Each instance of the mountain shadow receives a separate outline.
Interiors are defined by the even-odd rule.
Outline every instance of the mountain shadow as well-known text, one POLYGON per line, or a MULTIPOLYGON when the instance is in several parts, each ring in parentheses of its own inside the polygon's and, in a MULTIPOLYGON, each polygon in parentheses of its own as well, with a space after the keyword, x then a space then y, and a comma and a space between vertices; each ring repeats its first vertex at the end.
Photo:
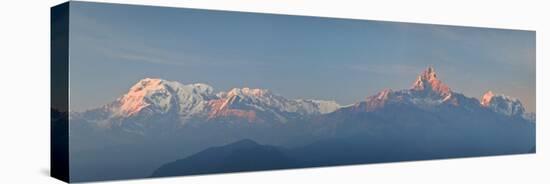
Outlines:
POLYGON ((182 159, 163 165, 153 173, 151 177, 175 176, 220 173, 232 172, 255 171, 280 169, 295 168, 299 166, 298 162, 297 162, 285 155, 281 149, 273 146, 261 145, 249 139, 244 139, 225 146, 213 147, 197 153, 186 158, 182 159))
MULTIPOLYGON (((516 138, 506 139, 506 136, 494 136, 495 140, 472 141, 468 138, 461 138, 451 135, 448 130, 443 135, 416 131, 409 135, 400 132, 396 134, 386 132, 380 135, 369 134, 340 137, 336 137, 320 140, 304 146, 289 148, 282 148, 273 146, 261 145, 249 139, 246 139, 223 146, 210 148, 183 159, 168 163, 162 166, 153 173, 151 177, 172 176, 250 171, 331 166, 405 161, 438 159, 513 154, 534 153, 536 148, 528 149, 529 145, 522 142, 516 143, 511 140, 516 138), (421 138, 418 136, 426 136, 421 138)), ((481 140, 479 135, 469 134, 477 140, 481 140)))
POLYGON ((330 101, 316 100, 288 99, 264 89, 236 88, 226 92, 214 93, 212 86, 199 83, 185 85, 177 82, 160 79, 143 79, 130 88, 129 92, 110 104, 85 112, 71 114, 71 139, 70 143, 71 177, 76 181, 137 178, 151 176, 171 176, 294 168, 436 159, 528 153, 535 151, 536 135, 536 114, 527 113, 518 99, 489 91, 484 94, 481 99, 472 98, 453 90, 439 79, 433 68, 429 67, 416 78, 412 88, 397 90, 386 89, 353 104, 342 106, 330 101))

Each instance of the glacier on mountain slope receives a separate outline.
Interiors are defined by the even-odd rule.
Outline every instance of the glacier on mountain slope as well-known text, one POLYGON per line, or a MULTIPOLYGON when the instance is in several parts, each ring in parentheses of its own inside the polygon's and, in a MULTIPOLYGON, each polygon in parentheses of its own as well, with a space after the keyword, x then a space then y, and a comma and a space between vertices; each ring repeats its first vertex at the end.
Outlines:
MULTIPOLYGON (((122 119, 137 116, 141 116, 169 114, 175 114, 182 121, 194 118, 221 117, 231 115, 238 117, 245 117, 252 121, 259 115, 269 116, 282 122, 286 122, 288 113, 294 113, 304 116, 311 116, 331 113, 344 107, 334 101, 307 99, 288 99, 266 89, 248 88, 234 88, 226 92, 225 91, 214 93, 213 87, 206 84, 199 83, 185 85, 178 82, 160 79, 144 78, 131 87, 129 91, 114 102, 98 109, 92 110, 87 114, 101 115, 101 117, 88 118, 107 123, 109 118, 122 119)), ((346 107, 361 107, 368 111, 373 111, 383 107, 387 104, 408 104, 427 110, 432 110, 440 105, 461 106, 465 109, 473 110, 480 106, 500 114, 508 116, 518 116, 530 121, 534 121, 534 113, 526 113, 524 107, 518 99, 502 95, 494 95, 490 90, 479 100, 454 92, 446 84, 439 80, 433 67, 429 67, 419 75, 411 88, 397 91, 386 89, 373 96, 369 96, 366 100, 346 107)), ((71 117, 78 117, 78 115, 71 115, 71 117)))
POLYGON ((71 158, 75 160, 70 167, 86 176, 93 172, 102 177, 114 175, 118 177, 121 170, 134 176, 145 176, 150 173, 150 169, 208 148, 214 145, 224 145, 244 138, 254 140, 264 144, 288 147, 305 146, 308 151, 302 154, 326 161, 357 156, 361 158, 391 158, 383 162, 402 160, 403 156, 414 160, 519 153, 524 153, 535 146, 535 123, 535 114, 520 113, 521 102, 504 105, 498 101, 513 102, 512 98, 487 97, 485 101, 454 92, 445 84, 439 80, 433 68, 427 68, 415 81, 410 89, 396 90, 386 89, 355 104, 342 107, 333 101, 289 99, 265 89, 237 88, 222 92, 215 92, 212 87, 205 84, 185 84, 159 79, 143 79, 130 88, 128 92, 113 102, 100 108, 80 113, 70 113, 71 158), (342 152, 337 150, 358 150, 363 152, 342 152))
POLYGON ((509 116, 524 116, 526 112, 522 104, 518 99, 507 96, 500 94, 496 95, 491 91, 487 91, 483 96, 480 102, 482 106, 489 108, 494 111, 501 114, 509 116))
POLYGON ((300 99, 292 100, 273 93, 271 91, 264 89, 236 88, 233 88, 228 92, 220 92, 217 96, 221 98, 230 98, 236 96, 240 97, 243 101, 247 101, 251 105, 258 109, 264 111, 268 108, 275 110, 279 112, 289 112, 298 113, 303 115, 314 114, 323 114, 332 112, 341 106, 334 101, 314 100, 306 100, 300 99))
POLYGON ((419 75, 411 88, 398 91, 393 91, 389 89, 384 90, 375 95, 368 97, 367 100, 356 105, 358 107, 365 108, 366 111, 373 111, 377 109, 382 108, 387 104, 407 104, 415 106, 425 110, 433 110, 440 105, 444 105, 459 106, 468 110, 473 110, 480 106, 488 109, 496 113, 507 116, 520 117, 529 121, 534 122, 535 118, 535 114, 525 112, 525 109, 522 104, 518 99, 503 95, 496 95, 489 91, 485 93, 479 101, 475 98, 467 97, 461 93, 453 92, 447 85, 437 78, 437 75, 435 71, 432 67, 429 67, 419 75))
POLYGON ((199 83, 186 85, 177 82, 157 79, 146 78, 133 85, 127 93, 115 101, 111 107, 114 112, 114 117, 128 117, 139 113, 152 114, 164 114, 172 112, 179 114, 185 119, 191 116, 203 113, 207 105, 206 101, 215 98, 212 87, 208 85, 199 83))
MULTIPOLYGON (((411 105, 426 110, 433 110, 439 106, 445 104, 455 106, 463 105, 462 106, 472 105, 472 100, 462 95, 463 94, 453 92, 447 85, 437 78, 437 75, 432 67, 429 67, 419 75, 413 83, 413 86, 409 89, 405 89, 397 91, 394 91, 390 89, 386 89, 375 95, 367 97, 366 101, 358 103, 355 107, 362 108, 367 111, 373 111, 380 109, 389 104, 394 104, 411 105), (458 103, 462 99, 469 102, 458 103)), ((473 105, 478 105, 477 103, 473 105)))
POLYGON ((321 114, 331 113, 332 112, 342 107, 342 106, 335 101, 318 100, 310 99, 297 99, 295 101, 302 105, 304 109, 309 109, 305 111, 312 112, 317 111, 321 114))
POLYGON ((338 109, 340 105, 334 101, 294 99, 288 99, 265 89, 245 88, 234 88, 226 92, 225 91, 214 93, 213 87, 206 84, 198 83, 185 85, 178 82, 161 79, 146 78, 139 81, 130 88, 128 92, 113 102, 100 108, 91 110, 81 113, 73 113, 72 117, 78 118, 83 116, 87 119, 102 124, 106 124, 117 119, 123 119, 132 118, 138 116, 146 116, 168 114, 177 114, 180 121, 185 121, 192 118, 205 118, 221 109, 214 108, 225 108, 228 104, 238 108, 245 107, 254 111, 270 113, 277 117, 284 117, 284 113, 297 113, 301 115, 314 115, 330 113, 338 109), (217 107, 212 105, 216 101, 221 101, 223 104, 217 107))

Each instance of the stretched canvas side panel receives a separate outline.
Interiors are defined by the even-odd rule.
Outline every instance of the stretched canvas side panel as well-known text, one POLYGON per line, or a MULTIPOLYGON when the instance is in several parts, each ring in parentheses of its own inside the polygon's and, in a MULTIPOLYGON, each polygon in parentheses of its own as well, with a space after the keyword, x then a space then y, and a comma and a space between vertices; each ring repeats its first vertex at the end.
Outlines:
POLYGON ((67 182, 69 182, 69 144, 68 103, 69 101, 68 84, 69 54, 68 56, 69 46, 69 3, 67 2, 51 8, 51 143, 50 158, 51 176, 60 180, 67 182))

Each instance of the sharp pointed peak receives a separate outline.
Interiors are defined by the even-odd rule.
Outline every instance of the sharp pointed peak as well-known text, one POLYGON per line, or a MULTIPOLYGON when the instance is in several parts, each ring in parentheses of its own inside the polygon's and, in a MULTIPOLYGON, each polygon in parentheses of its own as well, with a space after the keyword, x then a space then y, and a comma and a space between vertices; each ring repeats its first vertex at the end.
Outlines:
POLYGON ((432 91, 441 94, 442 96, 446 96, 452 93, 449 87, 440 80, 439 81, 438 76, 433 66, 428 66, 424 71, 420 73, 415 82, 413 83, 412 90, 419 91, 432 91))
POLYGON ((428 80, 432 80, 437 79, 437 75, 435 70, 432 66, 428 66, 419 76, 421 78, 428 80))
POLYGON ((480 101, 480 103, 481 105, 486 107, 489 106, 492 99, 495 95, 494 94, 490 89, 489 91, 485 92, 480 101))
POLYGON ((428 73, 432 72, 435 72, 434 68, 430 65, 426 68, 426 72, 430 72, 428 73))

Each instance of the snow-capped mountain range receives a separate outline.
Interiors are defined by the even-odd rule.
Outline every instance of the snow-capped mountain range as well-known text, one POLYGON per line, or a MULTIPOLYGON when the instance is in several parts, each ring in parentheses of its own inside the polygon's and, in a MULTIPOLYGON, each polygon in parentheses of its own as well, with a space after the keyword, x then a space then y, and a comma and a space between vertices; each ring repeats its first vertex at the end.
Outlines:
POLYGON ((440 105, 460 106, 472 110, 481 107, 506 116, 518 116, 534 122, 535 113, 526 113, 522 104, 518 99, 499 94, 495 95, 491 90, 485 93, 480 100, 464 96, 463 94, 452 91, 450 87, 437 78, 437 74, 432 67, 429 67, 419 75, 411 88, 397 91, 386 89, 355 104, 343 106, 334 101, 307 99, 288 99, 266 89, 248 88, 234 88, 226 92, 224 91, 215 93, 213 87, 202 83, 189 84, 185 85, 178 82, 161 79, 146 78, 139 81, 130 88, 128 92, 113 102, 100 108, 71 116, 90 117, 85 114, 92 114, 96 117, 87 119, 105 122, 111 119, 131 118, 137 116, 165 115, 169 114, 177 116, 183 124, 190 119, 204 119, 208 120, 224 118, 232 118, 236 121, 244 120, 248 122, 287 122, 289 118, 293 118, 297 116, 313 116, 331 113, 344 107, 357 110, 372 111, 382 108, 388 104, 404 104, 413 105, 426 110, 436 108, 440 105), (101 116, 97 118, 97 112, 101 112, 101 116))
POLYGON ((509 116, 518 116, 534 122, 534 113, 525 113, 525 109, 522 104, 518 99, 500 94, 496 95, 491 91, 485 93, 480 100, 466 96, 460 93, 452 91, 450 87, 437 78, 437 75, 435 71, 432 67, 429 67, 419 75, 411 88, 398 91, 393 91, 389 89, 384 90, 375 95, 368 97, 366 101, 358 103, 353 106, 356 108, 363 108, 367 111, 372 111, 383 107, 387 104, 407 104, 416 106, 428 110, 439 107, 441 105, 448 105, 466 108, 466 109, 473 110, 479 107, 485 108, 502 115, 509 116))
POLYGON ((434 69, 430 67, 418 75, 411 88, 399 90, 387 89, 350 105, 341 105, 333 101, 309 99, 290 99, 265 89, 238 88, 217 92, 207 84, 183 84, 169 80, 147 78, 139 81, 129 89, 127 93, 110 103, 98 108, 82 112, 70 112, 70 139, 71 167, 83 173, 72 173, 78 176, 88 176, 90 172, 99 173, 100 178, 119 177, 120 170, 132 177, 145 177, 161 165, 206 149, 248 138, 263 144, 297 149, 293 154, 311 164, 330 164, 332 160, 339 159, 344 163, 363 163, 489 155, 524 153, 535 150, 536 132, 535 113, 527 113, 518 99, 488 92, 479 99, 466 96, 453 90, 439 79, 434 69), (135 167, 138 163, 143 167, 135 167))
POLYGON ((139 116, 164 115, 170 114, 177 115, 183 124, 190 119, 202 118, 208 120, 223 118, 232 118, 243 119, 249 122, 257 121, 262 122, 269 120, 274 120, 285 123, 289 117, 298 115, 305 116, 324 114, 332 112, 342 107, 334 101, 307 99, 288 99, 282 96, 276 94, 266 89, 248 88, 234 88, 226 92, 224 91, 215 93, 213 87, 206 84, 198 83, 185 85, 175 81, 170 81, 162 79, 145 78, 139 81, 130 88, 128 92, 109 104, 99 108, 80 113, 73 114, 72 117, 83 117, 89 120, 95 120, 103 122, 107 119, 116 119, 133 118, 139 116))

